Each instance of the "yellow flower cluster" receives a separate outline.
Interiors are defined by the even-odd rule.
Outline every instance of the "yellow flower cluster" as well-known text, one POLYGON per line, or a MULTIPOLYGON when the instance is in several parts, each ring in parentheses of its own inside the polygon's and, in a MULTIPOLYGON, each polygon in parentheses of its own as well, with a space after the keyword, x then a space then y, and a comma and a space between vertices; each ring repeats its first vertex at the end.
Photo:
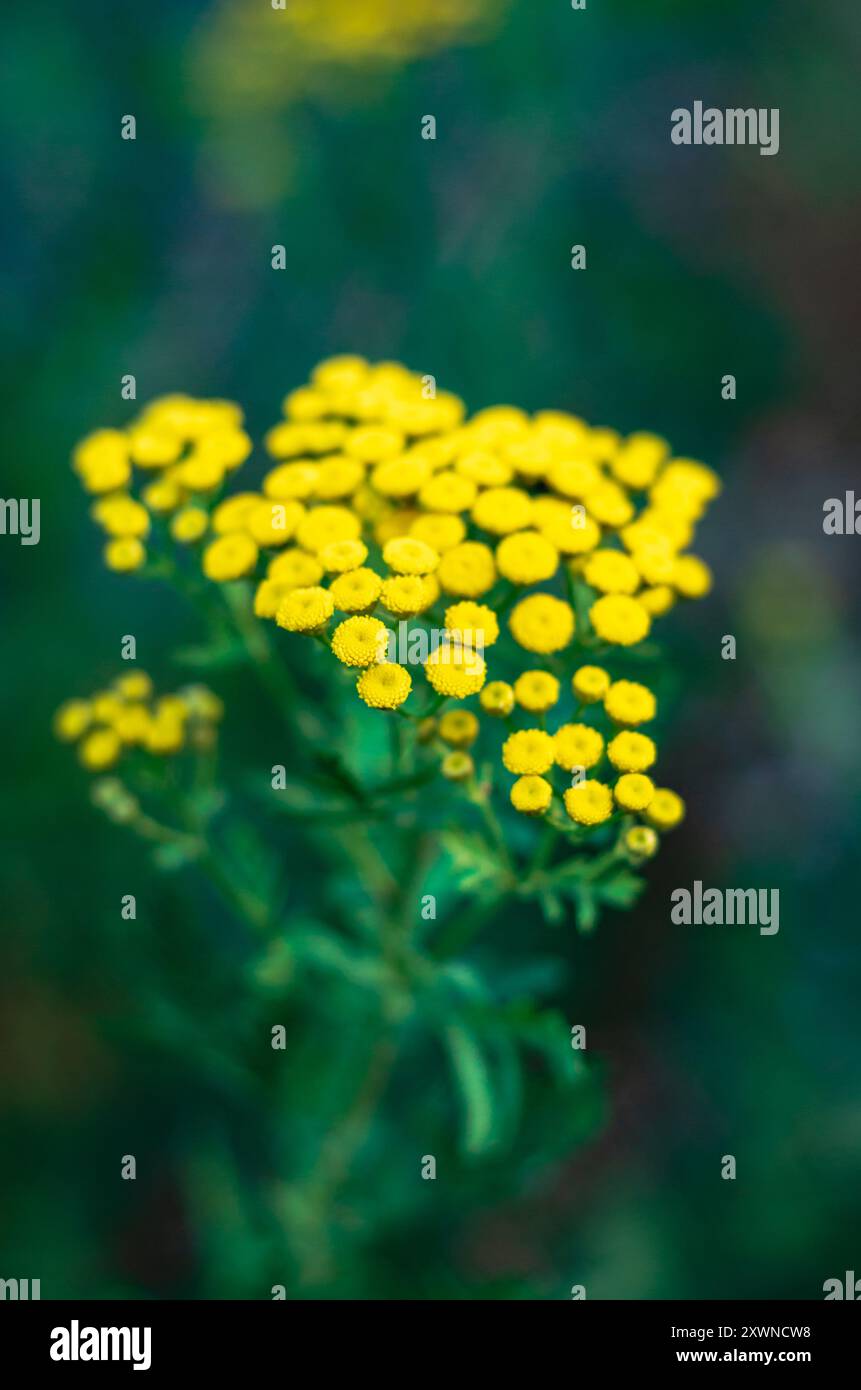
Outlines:
POLYGON ((215 727, 223 715, 223 704, 207 687, 200 685, 186 687, 175 694, 154 697, 152 681, 146 673, 133 671, 120 676, 109 689, 99 691, 85 699, 70 699, 58 709, 54 717, 54 733, 61 741, 76 744, 80 761, 90 771, 101 772, 115 766, 124 754, 136 749, 152 755, 165 756, 179 753, 188 743, 197 748, 210 747, 215 737, 215 727))
MULTIPOLYGON (((656 786, 649 773, 658 756, 655 741, 633 727, 654 719, 658 708, 654 695, 645 685, 626 680, 612 681, 605 669, 586 665, 573 672, 571 687, 578 712, 585 703, 598 713, 597 723, 585 723, 579 718, 558 724, 554 731, 534 727, 511 732, 503 744, 501 756, 505 768, 517 778, 509 795, 516 810, 528 815, 541 815, 552 809, 554 790, 551 774, 566 774, 562 802, 570 820, 583 827, 601 826, 617 813, 640 816, 646 825, 630 827, 625 842, 632 856, 646 858, 658 848, 654 830, 671 830, 684 818, 684 803, 674 791, 656 786), (607 765, 602 775, 596 775, 600 765, 607 765), (646 827, 648 835, 634 833, 646 827)), ((535 708, 534 689, 543 690, 541 713, 557 703, 560 696, 559 685, 537 680, 542 673, 535 672, 519 678, 512 692, 513 700, 529 711, 535 708)))
MULTIPOLYGON (((462 400, 394 361, 372 364, 357 355, 324 360, 283 402, 283 417, 264 437, 270 463, 258 488, 222 494, 230 475, 252 452, 240 409, 231 403, 172 396, 152 402, 126 431, 102 430, 80 443, 73 464, 95 500, 93 513, 110 538, 105 558, 116 569, 141 564, 147 535, 160 527, 178 546, 199 546, 202 572, 215 583, 252 580, 254 613, 287 632, 319 638, 354 681, 358 697, 373 709, 396 711, 420 685, 428 686, 415 714, 433 713, 442 701, 476 699, 480 712, 509 723, 518 710, 533 716, 541 727, 511 730, 503 748, 503 765, 518 778, 510 797, 515 808, 533 816, 553 808, 549 769, 595 768, 606 758, 609 782, 592 776, 564 791, 568 816, 580 825, 600 825, 618 811, 641 817, 649 829, 670 829, 684 814, 680 798, 652 784, 653 742, 636 730, 656 714, 652 692, 582 660, 639 644, 677 600, 703 597, 712 586, 709 567, 690 550, 696 525, 721 487, 716 474, 702 463, 672 456, 667 441, 648 433, 622 435, 559 410, 528 413, 504 404, 468 415, 462 400), (571 689, 576 713, 549 733, 544 721, 571 689), (578 714, 584 707, 599 706, 616 731, 610 740, 578 714), (144 471, 144 483, 133 496, 133 470, 144 471)), ((454 780, 471 776, 468 748, 479 732, 474 714, 454 725, 447 714, 427 735, 448 747, 443 771, 454 780)))
POLYGON ((169 519, 169 535, 182 546, 200 541, 210 527, 209 504, 222 488, 227 476, 250 456, 253 443, 242 427, 243 413, 235 403, 173 395, 153 401, 126 430, 101 429, 84 438, 73 452, 72 465, 85 490, 95 497, 90 513, 107 537, 104 553, 105 564, 114 571, 129 572, 141 569, 147 560, 147 541, 157 521, 169 519))

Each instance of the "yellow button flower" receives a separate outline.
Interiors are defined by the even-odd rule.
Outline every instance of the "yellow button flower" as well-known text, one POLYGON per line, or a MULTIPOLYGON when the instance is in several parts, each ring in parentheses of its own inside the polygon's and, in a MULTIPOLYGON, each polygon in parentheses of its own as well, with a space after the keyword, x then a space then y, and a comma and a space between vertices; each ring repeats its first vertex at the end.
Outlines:
POLYGON ((439 736, 452 747, 461 748, 469 747, 477 738, 479 731, 479 722, 474 713, 465 709, 456 709, 441 714, 438 727, 439 736))
POLYGON ((325 627, 334 610, 334 601, 330 592, 317 586, 292 590, 283 600, 276 611, 276 621, 279 626, 289 631, 304 633, 313 633, 325 627))
POLYGON ((258 493, 250 492, 241 492, 225 499, 214 508, 211 518, 212 528, 216 535, 226 535, 244 530, 247 519, 259 506, 262 500, 258 493))
POLYGON ((515 702, 514 690, 510 684, 502 681, 494 681, 487 684, 480 693, 479 700, 482 709, 489 715, 500 718, 506 717, 512 712, 515 702))
POLYGON ((353 616, 341 622, 332 633, 331 646, 332 652, 342 664, 352 667, 367 667, 385 661, 388 632, 385 624, 377 618, 366 616, 353 616))
POLYGON ((315 586, 324 575, 324 566, 318 557, 298 548, 292 547, 279 553, 270 560, 267 571, 267 578, 286 587, 301 588, 315 586))
POLYGON ((104 548, 103 556, 106 565, 110 570, 121 573, 133 572, 141 568, 146 560, 146 549, 139 539, 131 537, 124 537, 111 540, 104 548))
POLYGON ((712 586, 712 574, 705 562, 693 555, 682 555, 677 558, 674 564, 670 581, 673 587, 684 597, 692 599, 701 598, 708 594, 712 586))
POLYGON ((211 542, 203 553, 202 565, 204 574, 211 580, 218 582, 232 581, 251 573, 255 567, 258 556, 258 547, 249 536, 241 533, 222 536, 211 542))
POLYGON ((426 576, 436 570, 440 560, 439 553, 429 545, 414 537, 402 536, 388 541, 383 548, 383 559, 386 565, 397 574, 426 576))
POLYGON ((413 682, 407 669, 395 663, 385 663, 366 669, 357 681, 357 690, 360 697, 368 707, 391 710, 398 708, 407 699, 413 682))
POLYGON ((554 759, 559 766, 570 773, 575 767, 591 768, 600 761, 604 750, 604 741, 601 733, 589 726, 580 723, 562 725, 554 734, 554 759))
POLYGON ((611 683, 604 697, 604 706, 607 713, 615 723, 632 727, 653 720, 656 714, 656 701, 652 692, 640 683, 624 680, 611 683))
POLYGON ((315 495, 322 501, 333 501, 351 496, 365 480, 365 469, 359 461, 339 456, 319 460, 315 485, 315 495))
POLYGON ((381 594, 383 582, 381 577, 370 568, 360 568, 341 575, 332 582, 329 591, 336 607, 346 613, 362 613, 374 608, 381 594))
POLYGON ((614 796, 618 805, 625 810, 635 812, 643 811, 653 799, 655 792, 654 784, 649 777, 639 773, 627 773, 619 777, 614 788, 614 796))
POLYGON ((494 535, 503 536, 523 530, 531 524, 533 501, 528 493, 518 488, 498 487, 489 488, 477 497, 472 507, 472 518, 476 525, 494 535))
POLYGON ((168 515, 180 505, 183 499, 183 493, 176 483, 163 478, 159 478, 143 487, 141 495, 143 502, 152 513, 158 516, 168 515))
POLYGON ((641 590, 637 596, 637 600, 651 617, 658 617, 670 610, 676 601, 676 597, 672 589, 666 584, 641 590))
POLYGON ((461 699, 478 692, 486 680, 486 665, 482 657, 472 649, 453 642, 443 643, 433 651, 424 667, 426 678, 436 692, 443 695, 461 699))
POLYGON ((570 556, 588 553, 597 546, 601 538, 601 531, 595 520, 583 509, 582 504, 571 505, 556 498, 543 497, 536 499, 533 505, 533 523, 542 534, 561 554, 570 556))
POLYGON ((94 771, 102 771, 114 765, 119 758, 122 746, 120 738, 114 729, 96 729, 87 735, 79 746, 79 757, 82 764, 88 769, 94 771))
POLYGON ((549 808, 552 798, 552 786, 545 778, 535 775, 526 775, 517 779, 511 788, 510 797, 511 803, 516 810, 526 815, 540 815, 549 808))
POLYGON ((422 486, 419 493, 419 501, 422 507, 429 511, 448 513, 463 512, 471 507, 476 497, 477 487, 473 481, 451 470, 444 470, 427 480, 422 486))
POLYGON ((134 537, 140 539, 146 538, 150 530, 150 517, 145 506, 125 494, 120 494, 103 500, 95 506, 95 515, 100 524, 109 535, 115 537, 134 537))
POLYGON ((564 791, 563 798, 567 813, 574 822, 586 826, 593 826, 604 822, 609 819, 613 812, 613 799, 611 789, 598 781, 588 779, 564 791))
POLYGON ((368 554, 367 546, 360 540, 346 540, 332 543, 322 548, 319 554, 319 559, 326 572, 343 574, 361 567, 366 559, 368 554))
POLYGON ((509 624, 512 634, 519 645, 534 653, 549 654, 564 649, 570 642, 574 634, 575 626, 574 614, 569 604, 553 596, 545 594, 535 594, 521 600, 515 607, 510 615, 509 624))
POLYGON ((313 552, 317 552, 327 545, 338 541, 359 539, 361 535, 361 521, 354 513, 343 507, 323 505, 310 509, 300 522, 296 532, 296 538, 300 547, 313 552))
POLYGON ((118 677, 114 683, 114 688, 125 699, 137 701, 151 698, 153 691, 153 684, 149 675, 142 671, 130 671, 118 677))
POLYGON ((633 645, 644 639, 650 631, 651 619, 645 608, 636 599, 619 594, 601 596, 592 606, 589 615, 593 627, 598 636, 608 643, 625 646, 633 645))
POLYGON ((610 678, 607 672, 600 667, 587 665, 579 668, 574 674, 571 681, 572 691, 579 702, 588 704, 598 702, 605 697, 610 687, 610 678))
POLYGON ((529 585, 549 579, 555 574, 559 564, 559 553, 547 537, 536 531, 524 531, 505 537, 496 548, 496 561, 499 572, 505 578, 517 584, 529 585))
POLYGON ((518 775, 532 774, 539 775, 547 772, 554 763, 554 741, 550 735, 540 729, 529 729, 512 733, 505 741, 502 747, 502 760, 507 770, 518 775))
POLYGON ((410 535, 432 547, 440 556, 445 552, 452 549, 463 541, 466 534, 466 526, 462 518, 456 514, 428 513, 413 520, 410 526, 410 535))
POLYGON ((441 772, 448 780, 458 782, 468 780, 473 774, 475 769, 472 757, 467 753, 461 750, 455 750, 446 754, 441 763, 441 772))
POLYGON ((657 788, 644 814, 648 822, 658 830, 668 830, 674 828, 683 820, 685 813, 685 804, 681 797, 669 789, 657 788))
POLYGON ((382 585, 380 599, 384 606, 394 615, 400 617, 414 616, 427 610, 435 600, 438 590, 431 582, 430 577, 414 575, 398 575, 385 580, 382 585))
POLYGON ((84 733, 91 723, 92 713, 89 702, 81 699, 72 699, 67 701, 56 711, 53 722, 53 729, 56 737, 64 742, 74 742, 84 733))
POLYGON ((625 772, 642 772, 652 766, 657 756, 656 746, 652 739, 640 733, 625 731, 616 735, 607 746, 607 754, 612 764, 618 769, 625 772))
POLYGON ((305 501, 315 492, 319 471, 318 464, 303 460, 283 464, 270 471, 263 480, 263 491, 266 496, 277 501, 290 500, 305 501))
POLYGON ((244 528, 258 547, 280 547, 292 539, 305 515, 305 507, 299 502, 294 500, 278 501, 260 501, 244 518, 244 528))
POLYGON ((487 606, 468 600, 464 600, 448 607, 445 613, 444 626, 463 645, 474 647, 488 647, 497 641, 499 634, 498 620, 492 609, 487 606))
POLYGON ((635 563, 620 550, 598 549, 588 556, 583 566, 583 574, 586 581, 590 586, 606 594, 634 594, 640 585, 640 574, 635 563))
POLYGON ((634 859, 641 859, 652 858, 659 848, 659 840, 654 830, 647 826, 637 825, 630 828, 625 834, 623 840, 624 847, 634 859))
POLYGON ((540 713, 552 708, 558 701, 560 693, 560 682, 555 676, 543 670, 530 670, 521 674, 514 683, 514 692, 517 702, 525 709, 531 712, 540 713))
POLYGON ((203 508, 190 506, 178 511, 171 519, 169 526, 171 536, 177 541, 184 544, 193 543, 199 540, 206 533, 209 523, 209 515, 203 508))
POLYGON ((456 597, 471 598, 481 597, 491 589, 496 579, 496 569, 492 551, 484 543, 467 541, 450 549, 442 556, 436 573, 443 591, 456 597))

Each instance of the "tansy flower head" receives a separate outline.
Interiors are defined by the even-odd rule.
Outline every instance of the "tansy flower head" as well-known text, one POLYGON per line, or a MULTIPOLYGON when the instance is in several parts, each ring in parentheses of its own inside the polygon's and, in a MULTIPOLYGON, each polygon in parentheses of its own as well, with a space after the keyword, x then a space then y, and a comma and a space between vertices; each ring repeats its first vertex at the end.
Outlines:
POLYGON ((464 781, 471 777, 475 771, 473 760, 469 754, 461 750, 455 750, 446 754, 441 763, 441 771, 443 776, 452 781, 464 781))
POLYGON ((640 825, 630 827, 623 837, 623 846, 635 860, 650 858, 657 852, 659 845, 658 836, 651 827, 640 825))
POLYGON ((224 500, 215 507, 211 516, 212 529, 216 535, 224 535, 244 530, 248 516, 259 507, 261 499, 258 493, 245 492, 236 494, 224 500))
POLYGON ((189 506, 175 513, 169 524, 170 533, 174 539, 180 543, 187 544, 197 542, 206 532, 209 525, 209 515, 203 508, 189 506))
POLYGON ((438 591, 431 581, 430 577, 414 575, 397 575, 383 581, 380 598, 384 606, 394 615, 400 617, 414 616, 425 611, 434 603, 438 591))
POLYGON ((464 748, 470 746, 478 736, 479 728, 479 722, 474 713, 465 709, 455 709, 444 713, 440 718, 438 726, 439 735, 443 741, 456 748, 464 748))
POLYGON ((300 523, 305 516, 305 507, 298 501, 275 501, 265 500, 258 503, 244 518, 244 529, 256 544, 261 547, 279 547, 285 545, 294 535, 300 523))
POLYGON ((501 718, 506 717, 512 712, 515 702, 514 690, 510 684, 502 681, 494 681, 487 684, 480 693, 479 700, 482 709, 489 715, 501 718))
POLYGON ((618 769, 625 772, 642 772, 649 768, 656 760, 657 750, 653 740, 640 733, 625 731, 616 735, 607 746, 607 754, 612 764, 618 769))
POLYGON ((560 691, 560 681, 550 673, 539 670, 530 670, 520 675, 514 683, 514 692, 517 703, 530 712, 541 713, 551 708, 558 702, 560 691))
POLYGON ((329 592, 336 607, 344 612, 353 613, 366 612, 374 607, 381 594, 383 582, 381 577, 370 568, 358 568, 340 576, 330 584, 329 592))
POLYGON ((451 470, 446 470, 433 476, 422 485, 419 494, 419 500, 423 508, 429 511, 456 513, 467 510, 472 504, 477 494, 477 486, 473 481, 451 470))
POLYGON ((644 810, 654 797, 655 789, 652 780, 646 775, 639 773, 626 773, 618 778, 614 788, 614 796, 618 805, 628 811, 639 812, 644 810))
POLYGON ((681 797, 669 789, 658 788, 651 799, 645 813, 645 817, 649 823, 657 829, 664 831, 674 828, 683 820, 685 813, 685 805, 681 797))
POLYGON ((368 554, 367 546, 360 540, 347 540, 332 543, 322 548, 319 553, 319 561, 327 572, 341 574, 358 569, 364 564, 368 554))
POLYGON ((661 617, 675 604, 675 592, 667 585, 657 585, 657 586, 641 590, 637 597, 639 602, 651 617, 661 617))
POLYGON ((334 611, 334 601, 330 592, 318 586, 295 589, 282 600, 276 612, 276 621, 279 626, 289 631, 305 633, 313 633, 323 628, 334 611))
POLYGON ((141 568, 146 560, 146 549, 139 539, 132 537, 123 537, 111 540, 105 547, 103 554, 106 566, 111 570, 121 573, 132 572, 141 568))
POLYGON ((712 586, 712 576, 709 567, 700 559, 693 555, 683 555, 676 558, 669 581, 679 594, 686 598, 694 599, 703 597, 708 594, 712 586))
POLYGON ((465 600, 450 606, 446 609, 444 621, 446 629, 463 645, 478 647, 488 647, 498 640, 499 632, 498 621, 492 609, 488 606, 465 600))
POLYGON ((549 579, 555 574, 559 564, 559 555, 554 545, 542 534, 536 531, 525 531, 505 537, 496 548, 496 562, 500 575, 514 583, 529 585, 549 579))
POLYGON ((353 512, 344 507, 323 505, 310 509, 300 521, 296 531, 296 539, 301 548, 314 552, 318 552, 328 545, 338 541, 359 539, 361 532, 361 521, 353 512))
POLYGON ((502 759, 507 771, 518 774, 543 774, 549 770, 554 760, 554 742, 550 735, 540 729, 530 729, 512 733, 505 741, 502 748, 502 759))
POLYGON ((66 702, 56 711, 53 722, 53 729, 56 737, 64 742, 75 742, 87 729, 90 725, 92 717, 92 710, 89 702, 81 699, 73 699, 66 702))
POLYGON ((537 775, 526 775, 517 779, 511 788, 510 797, 511 803, 515 809, 524 814, 533 815, 540 815, 549 808, 552 798, 552 785, 544 778, 537 775))
POLYGON ((604 741, 602 735, 596 730, 584 724, 567 724, 560 727, 553 737, 555 762, 563 769, 570 772, 576 767, 591 768, 600 761, 604 750, 604 741))
POLYGON ((310 587, 316 585, 323 576, 324 570, 323 564, 318 557, 298 548, 290 548, 277 554, 270 560, 267 571, 267 578, 286 587, 310 587))
POLYGON ((627 646, 636 644, 648 635, 651 624, 650 616, 642 605, 636 599, 622 595, 615 594, 602 596, 591 607, 589 616, 593 627, 598 636, 608 643, 627 646))
POLYGON ((569 604, 548 594, 535 594, 521 600, 512 611, 509 622, 511 631, 516 641, 528 651, 544 654, 560 651, 570 643, 574 633, 575 623, 574 614, 569 604))
POLYGON ((428 575, 437 568, 440 558, 438 552, 424 542, 413 537, 403 536, 388 541, 383 548, 383 559, 386 565, 396 573, 404 575, 428 575))
POLYGON ((482 657, 470 647, 453 642, 443 642, 433 651, 424 667, 426 676, 433 689, 439 694, 461 699, 478 692, 483 686, 486 676, 486 666, 482 657))
POLYGON ((150 517, 146 507, 125 494, 119 494, 101 500, 95 504, 94 510, 95 516, 99 523, 110 536, 144 538, 150 533, 150 517))
POLYGON ((333 654, 345 665, 353 667, 367 667, 379 663, 385 659, 388 630, 382 620, 367 616, 355 616, 346 619, 337 626, 332 634, 331 647, 333 654))
POLYGON ((149 675, 142 671, 130 671, 119 676, 114 682, 114 688, 123 699, 134 700, 146 700, 152 697, 153 689, 153 684, 149 675))
POLYGON ((495 535, 503 536, 525 529, 531 522, 533 501, 528 493, 518 488, 490 487, 477 497, 472 508, 472 518, 478 527, 495 535))
POLYGON ((410 693, 412 682, 409 672, 403 667, 394 663, 385 663, 366 669, 361 675, 357 684, 358 694, 365 704, 372 708, 393 710, 402 705, 410 693))
POLYGON ((120 738, 114 729, 95 729, 85 737, 79 746, 79 758, 84 767, 92 771, 102 771, 114 765, 119 758, 122 746, 120 738))
POLYGON ((305 502, 314 493, 318 479, 319 469, 317 465, 308 461, 298 461, 293 463, 283 464, 270 471, 265 477, 263 483, 263 491, 266 497, 276 501, 293 500, 305 502))
POLYGON ((577 823, 586 826, 593 826, 604 822, 609 819, 613 811, 613 798, 610 788, 600 782, 592 780, 586 780, 565 791, 563 798, 566 809, 571 819, 577 823))
POLYGON ((459 516, 452 514, 434 514, 430 513, 418 517, 410 523, 410 536, 426 543, 440 555, 461 543, 466 535, 466 525, 459 516))
POLYGON ((573 694, 579 702, 588 704, 595 703, 604 698, 610 687, 610 678, 607 672, 600 667, 592 666, 582 666, 574 673, 571 683, 573 694))
POLYGON ((612 682, 604 697, 604 706, 607 713, 615 723, 628 726, 635 726, 653 720, 656 714, 656 701, 652 692, 642 684, 625 680, 612 682))
POLYGON ((583 567, 583 574, 586 581, 590 586, 606 594, 634 594, 640 586, 640 574, 634 562, 622 551, 603 548, 595 551, 586 558, 583 567))
POLYGON ((496 578, 496 568, 492 551, 484 543, 467 541, 448 549, 441 557, 437 575, 443 591, 456 597, 479 598, 492 588, 496 578))
POLYGON ((207 578, 217 582, 228 582, 242 577, 252 572, 257 562, 258 548, 254 541, 246 534, 236 533, 222 536, 211 542, 205 549, 202 562, 203 571, 207 578))

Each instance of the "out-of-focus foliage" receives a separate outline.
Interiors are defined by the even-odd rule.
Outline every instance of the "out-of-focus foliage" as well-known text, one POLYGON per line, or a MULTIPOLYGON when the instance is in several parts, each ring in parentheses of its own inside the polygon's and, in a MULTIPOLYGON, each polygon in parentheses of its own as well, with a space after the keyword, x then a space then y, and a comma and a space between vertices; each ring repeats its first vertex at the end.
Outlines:
MULTIPOLYGON (((690 818, 658 862, 636 914, 612 918, 587 942, 514 909, 494 919, 481 971, 527 947, 541 977, 515 980, 512 993, 547 991, 568 1023, 584 1023, 607 1103, 583 1092, 570 1110, 545 1091, 516 1144, 477 1168, 441 1146, 436 1183, 416 1177, 431 1125, 461 1133, 451 1101, 430 1086, 440 1058, 417 1049, 390 1082, 417 1120, 371 1130, 337 1227, 348 1236, 304 1287, 362 1296, 558 1298, 583 1281, 592 1297, 812 1296, 857 1259, 859 1151, 856 878, 860 772, 852 695, 860 669, 852 539, 822 536, 822 501, 850 487, 859 423, 852 282, 857 261, 857 10, 836 0, 721 4, 507 5, 483 32, 354 73, 326 60, 329 79, 286 109, 224 122, 200 66, 220 22, 215 5, 158 0, 143 12, 97 0, 82 10, 19 9, 6 29, 0 111, 9 246, 2 273, 11 351, 3 496, 42 498, 41 545, 1 538, 4 760, 0 1092, 4 1113, 2 1277, 41 1277, 44 1296, 259 1294, 261 1275, 299 1287, 274 1240, 296 1209, 272 1175, 308 1161, 322 1130, 298 1130, 321 1049, 352 1055, 365 1044, 360 988, 319 960, 306 888, 311 874, 337 899, 356 882, 332 843, 310 860, 287 830, 276 866, 290 910, 309 915, 301 976, 315 1003, 289 1027, 299 1066, 252 1078, 225 1065, 248 1045, 258 1021, 236 1010, 234 983, 252 958, 231 948, 230 920, 215 894, 198 897, 182 869, 164 880, 142 871, 138 846, 81 801, 81 774, 46 732, 59 700, 116 674, 122 634, 138 634, 140 663, 170 689, 169 651, 198 642, 197 620, 153 585, 104 574, 67 467, 69 448, 97 419, 123 427, 136 407, 119 399, 122 373, 135 372, 141 401, 177 388, 244 400, 255 438, 270 424, 274 400, 320 358, 347 349, 411 362, 480 407, 507 398, 532 411, 549 403, 629 432, 645 423, 720 469, 728 488, 704 549, 722 589, 672 629, 669 700, 681 712, 667 778, 686 790, 690 818), (781 888, 781 930, 776 938, 669 924, 668 893, 692 882, 781 888), (781 152, 672 147, 669 112, 698 98, 720 106, 779 106, 781 152), (587 273, 570 270, 571 244, 588 246, 587 273), (720 661, 721 634, 738 636, 738 660, 720 661), (737 1155, 739 1179, 720 1181, 720 1156, 737 1155), (120 1181, 120 1157, 138 1155, 136 1182, 120 1181), (124 112, 138 117, 137 141, 118 138, 124 112), (122 922, 119 902, 137 892, 138 920, 122 922), (285 244, 288 270, 272 274, 270 248, 285 244), (420 140, 423 114, 437 115, 437 141, 420 140), (721 399, 721 376, 737 377, 737 401, 721 399)), ((253 717, 226 733, 229 756, 244 764, 291 761, 291 739, 253 717)), ((235 668, 216 678, 229 708, 258 708, 248 673, 235 668)), ((253 875, 272 873, 247 843, 232 850, 253 875)), ((538 1102, 545 1074, 540 1050, 529 1048, 538 1102)), ((277 1001, 279 962, 263 968, 277 1001)))

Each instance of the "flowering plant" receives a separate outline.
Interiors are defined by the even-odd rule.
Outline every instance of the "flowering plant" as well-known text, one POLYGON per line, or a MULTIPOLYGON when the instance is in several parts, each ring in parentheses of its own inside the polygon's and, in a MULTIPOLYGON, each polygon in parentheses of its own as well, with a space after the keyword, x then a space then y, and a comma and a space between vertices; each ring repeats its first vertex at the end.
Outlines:
POLYGON ((167 580, 183 592, 205 623, 205 643, 178 656, 211 680, 238 665, 260 682, 290 747, 289 767, 276 759, 222 783, 217 750, 222 701, 198 682, 154 701, 149 677, 131 670, 109 690, 67 702, 55 717, 58 737, 76 742, 100 808, 150 842, 160 868, 205 871, 248 932, 244 988, 271 1001, 322 977, 366 998, 371 1045, 340 1117, 322 1117, 306 1175, 288 1181, 277 1206, 304 1274, 311 1278, 332 1237, 333 1205, 398 1065, 435 1035, 448 1055, 462 1109, 461 1148, 476 1155, 519 1141, 526 1111, 524 1055, 542 1053, 557 1086, 588 1089, 589 1078, 559 1010, 542 1002, 559 984, 551 959, 550 990, 527 962, 508 972, 488 963, 494 921, 515 904, 522 933, 532 904, 552 930, 592 931, 603 908, 631 908, 643 884, 642 869, 685 813, 682 798, 653 778, 659 750, 651 734, 664 667, 651 629, 679 601, 702 597, 712 585, 708 567, 689 550, 696 524, 719 489, 717 475, 697 461, 672 457, 667 442, 651 434, 620 435, 563 412, 494 407, 468 417, 462 401, 399 365, 343 356, 323 362, 284 402, 284 418, 264 436, 271 463, 259 484, 237 491, 232 482, 254 453, 239 407, 229 402, 170 396, 151 402, 126 430, 101 429, 78 444, 72 460, 106 538, 104 557, 109 569, 167 580), (293 908, 279 877, 279 828, 287 818, 311 862, 349 863, 351 877, 332 872, 293 908))

